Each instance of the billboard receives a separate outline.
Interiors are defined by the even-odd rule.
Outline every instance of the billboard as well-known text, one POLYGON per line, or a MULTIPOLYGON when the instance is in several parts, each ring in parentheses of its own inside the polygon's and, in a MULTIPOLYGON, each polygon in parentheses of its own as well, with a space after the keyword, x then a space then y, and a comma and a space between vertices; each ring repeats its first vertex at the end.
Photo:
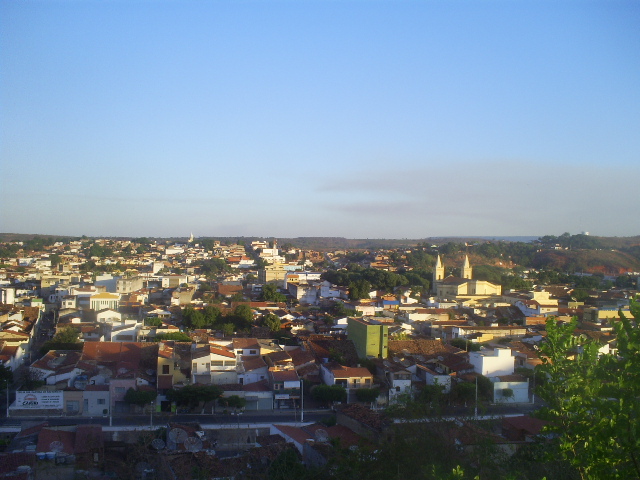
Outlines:
POLYGON ((15 409, 63 409, 63 391, 16 391, 16 400, 12 407, 15 409))

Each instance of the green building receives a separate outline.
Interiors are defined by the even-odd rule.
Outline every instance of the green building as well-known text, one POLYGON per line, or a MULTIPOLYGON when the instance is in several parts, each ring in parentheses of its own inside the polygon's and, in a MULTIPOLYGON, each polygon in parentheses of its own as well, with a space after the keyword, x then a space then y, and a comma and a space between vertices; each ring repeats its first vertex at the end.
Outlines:
POLYGON ((357 351, 359 358, 375 357, 380 358, 387 358, 388 350, 388 324, 382 323, 376 320, 368 320, 360 318, 352 318, 348 318, 347 331, 348 338, 353 342, 357 351))

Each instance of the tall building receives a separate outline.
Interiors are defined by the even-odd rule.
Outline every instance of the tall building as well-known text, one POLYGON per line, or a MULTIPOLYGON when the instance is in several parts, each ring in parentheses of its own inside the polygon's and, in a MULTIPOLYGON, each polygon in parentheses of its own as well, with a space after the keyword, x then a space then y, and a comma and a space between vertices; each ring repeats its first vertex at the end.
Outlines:
POLYGON ((353 318, 349 317, 347 325, 347 331, 348 339, 354 343, 359 358, 375 357, 378 358, 387 358, 388 352, 388 325, 375 320, 368 320, 360 318, 353 318))

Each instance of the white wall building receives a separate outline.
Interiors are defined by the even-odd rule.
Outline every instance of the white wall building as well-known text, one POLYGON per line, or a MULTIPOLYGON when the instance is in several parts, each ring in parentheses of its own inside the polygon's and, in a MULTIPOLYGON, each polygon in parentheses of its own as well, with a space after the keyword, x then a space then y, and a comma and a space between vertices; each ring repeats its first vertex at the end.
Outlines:
POLYGON ((493 350, 484 350, 469 353, 469 361, 474 367, 474 371, 479 374, 486 376, 513 375, 515 367, 515 360, 510 348, 496 348, 493 350))

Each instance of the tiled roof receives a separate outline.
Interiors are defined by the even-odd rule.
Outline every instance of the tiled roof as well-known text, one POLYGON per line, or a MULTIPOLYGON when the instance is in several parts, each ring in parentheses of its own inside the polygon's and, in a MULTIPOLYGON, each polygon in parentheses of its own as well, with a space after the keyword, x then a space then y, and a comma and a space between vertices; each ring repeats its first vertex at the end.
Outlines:
POLYGON ((260 346, 258 342, 257 338, 234 338, 232 342, 234 349, 255 349, 260 350, 260 346))
POLYGON ((254 370, 261 368, 266 367, 266 364, 262 357, 256 356, 251 355, 251 356, 241 356, 243 366, 245 371, 249 371, 254 370))
POLYGON ((422 339, 417 340, 389 340, 388 344, 389 356, 403 354, 416 355, 420 355, 428 358, 440 355, 446 353, 459 353, 464 351, 438 340, 422 339))

